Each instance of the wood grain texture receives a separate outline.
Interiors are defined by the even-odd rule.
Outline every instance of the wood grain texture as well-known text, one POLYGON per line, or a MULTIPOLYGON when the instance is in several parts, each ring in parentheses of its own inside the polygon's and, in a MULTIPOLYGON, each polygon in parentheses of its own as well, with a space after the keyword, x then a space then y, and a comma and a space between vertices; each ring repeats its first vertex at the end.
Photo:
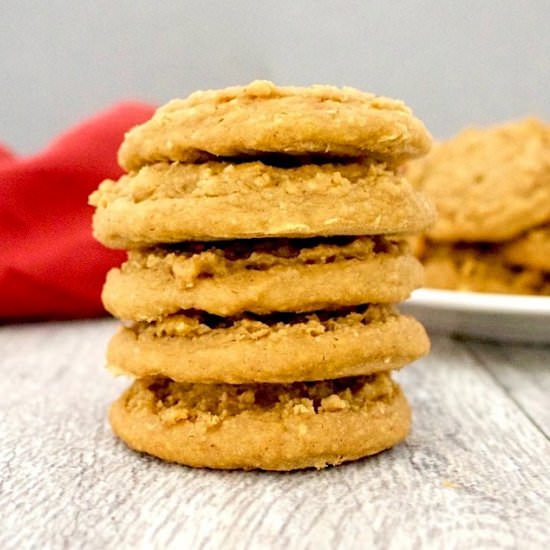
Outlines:
POLYGON ((437 337, 431 356, 398 374, 415 412, 413 432, 405 444, 366 460, 322 471, 302 471, 288 474, 194 470, 138 455, 113 438, 105 419, 106 408, 128 382, 110 377, 102 368, 105 343, 116 326, 112 321, 94 321, 0 327, 0 365, 3 391, 0 406, 0 498, 2 502, 0 548, 343 548, 544 548, 550 540, 550 492, 549 443, 540 426, 546 423, 549 376, 550 350, 545 348, 487 347, 437 337), (533 371, 537 378, 518 389, 526 373, 533 371))
POLYGON ((528 346, 506 344, 464 341, 464 345, 473 355, 490 373, 516 403, 531 419, 547 437, 550 437, 550 348, 546 347, 528 346))

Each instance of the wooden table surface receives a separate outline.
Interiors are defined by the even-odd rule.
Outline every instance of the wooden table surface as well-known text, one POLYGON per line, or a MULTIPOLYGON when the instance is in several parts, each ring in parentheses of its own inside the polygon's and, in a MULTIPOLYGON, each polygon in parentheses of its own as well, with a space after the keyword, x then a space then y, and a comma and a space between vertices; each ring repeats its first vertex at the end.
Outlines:
POLYGON ((102 367, 105 344, 116 324, 111 320, 0 326, 1 399, 0 404, 0 548, 225 548, 311 548, 320 549, 377 548, 546 548, 550 542, 550 348, 457 341, 443 337, 434 338, 432 355, 397 374, 415 410, 413 433, 404 444, 371 458, 331 469, 290 473, 226 472, 187 469, 133 453, 113 437, 106 421, 106 408, 128 382, 112 378, 102 367))

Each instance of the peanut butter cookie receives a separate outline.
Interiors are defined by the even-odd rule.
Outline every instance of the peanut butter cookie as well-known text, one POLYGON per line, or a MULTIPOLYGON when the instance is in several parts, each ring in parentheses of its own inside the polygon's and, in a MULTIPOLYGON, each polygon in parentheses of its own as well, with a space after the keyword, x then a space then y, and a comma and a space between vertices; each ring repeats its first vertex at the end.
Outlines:
POLYGON ((194 240, 208 240, 262 237, 304 237, 330 235, 353 235, 416 232, 427 228, 436 218, 430 202, 412 188, 404 178, 387 169, 385 165, 359 162, 339 164, 306 165, 283 168, 258 162, 235 164, 220 162, 210 162, 201 165, 160 163, 142 168, 137 174, 124 176, 117 182, 106 180, 90 198, 90 203, 96 207, 94 218, 94 236, 104 244, 114 248, 132 248, 154 244, 194 240))
POLYGON ((429 228, 436 216, 431 202, 410 184, 400 170, 401 163, 427 153, 432 142, 428 131, 404 103, 347 88, 315 86, 309 88, 279 87, 263 80, 245 86, 197 93, 159 108, 151 120, 129 131, 119 151, 119 164, 129 172, 117 181, 107 180, 91 196, 94 236, 107 247, 128 249, 128 261, 108 274, 102 297, 106 308, 124 322, 108 345, 107 366, 114 373, 136 377, 134 384, 111 406, 110 419, 114 432, 133 449, 185 465, 210 468, 286 470, 333 465, 379 452, 403 441, 410 429, 411 414, 403 393, 390 374, 428 353, 430 344, 422 325, 393 308, 422 283, 422 266, 411 253, 407 238, 429 228))
POLYGON ((281 153, 292 156, 317 155, 325 158, 364 157, 395 161, 400 161, 427 153, 432 139, 422 123, 403 102, 377 96, 350 88, 338 88, 330 86, 313 86, 308 88, 278 87, 267 81, 255 81, 246 86, 196 92, 186 99, 177 99, 158 109, 152 119, 128 132, 119 152, 119 164, 131 172, 144 165, 164 161, 200 162, 213 157, 255 157, 268 153, 281 153))
POLYGON ((515 294, 527 294, 550 295, 550 274, 539 269, 525 268, 509 265, 506 261, 500 249, 485 245, 472 246, 464 245, 457 245, 453 246, 432 244, 427 246, 422 262, 425 268, 425 286, 434 288, 480 292, 515 294))
POLYGON ((400 368, 429 352, 429 341, 422 326, 412 318, 401 315, 390 306, 377 306, 371 305, 352 309, 304 314, 281 314, 261 317, 248 314, 234 318, 225 318, 192 312, 167 317, 154 323, 135 323, 119 329, 111 341, 107 353, 108 365, 112 371, 137 377, 163 375, 176 381, 210 383, 288 382, 296 380, 319 380, 368 374, 400 368))
POLYGON ((406 172, 411 182, 433 200, 439 215, 437 221, 427 234, 433 241, 482 241, 499 242, 515 238, 528 229, 550 221, 550 127, 537 119, 530 118, 489 128, 464 130, 455 137, 436 146, 425 159, 409 163, 406 172))
POLYGON ((139 379, 114 403, 110 413, 110 420, 116 434, 132 448, 166 460, 196 467, 239 469, 291 470, 311 467, 320 468, 377 453, 402 441, 410 431, 410 410, 402 391, 386 372, 365 377, 311 383, 234 385, 220 384, 180 384, 164 378, 139 379))
POLYGON ((528 267, 537 270, 537 269, 550 272, 550 224, 539 228, 532 229, 511 242, 505 244, 502 252, 505 259, 509 264, 528 267))
POLYGON ((421 264, 408 251, 408 246, 404 241, 380 237, 346 237, 299 239, 260 239, 206 243, 191 243, 130 251, 128 262, 108 273, 102 296, 105 307, 116 317, 127 320, 148 321, 183 310, 196 309, 219 315, 234 315, 247 311, 262 314, 278 311, 292 311, 299 312, 371 303, 396 303, 407 298, 412 290, 422 285, 423 277, 421 264))

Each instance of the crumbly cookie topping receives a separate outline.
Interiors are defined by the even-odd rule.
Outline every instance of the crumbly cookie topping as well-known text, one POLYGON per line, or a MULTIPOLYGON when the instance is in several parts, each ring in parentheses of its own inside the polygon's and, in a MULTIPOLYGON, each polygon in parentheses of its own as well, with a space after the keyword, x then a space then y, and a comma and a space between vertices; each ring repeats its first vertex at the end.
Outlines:
POLYGON ((283 418, 302 415, 314 415, 348 411, 358 412, 381 400, 388 400, 395 394, 396 386, 387 372, 373 375, 316 382, 297 382, 289 384, 251 384, 241 385, 219 384, 192 384, 178 383, 166 378, 153 378, 137 380, 128 395, 126 405, 129 410, 136 411, 144 409, 157 415, 165 425, 171 425, 181 422, 195 422, 203 425, 205 429, 214 428, 226 418, 244 413, 275 413, 283 418))
POLYGON ((169 337, 184 337, 191 338, 198 337, 218 331, 227 335, 229 330, 233 340, 252 339, 256 340, 275 333, 280 333, 291 330, 295 331, 299 330, 311 336, 316 336, 347 327, 365 325, 385 322, 388 318, 398 316, 397 311, 390 305, 368 305, 332 311, 325 311, 301 314, 291 313, 279 313, 268 315, 245 314, 233 317, 220 317, 202 312, 190 311, 179 314, 168 316, 158 321, 150 323, 140 322, 129 326, 138 334, 146 334, 154 338, 169 337))
POLYGON ((397 194, 407 190, 409 185, 403 177, 395 174, 383 163, 376 163, 371 161, 334 163, 322 162, 313 157, 300 158, 277 155, 264 155, 260 160, 241 162, 231 159, 231 163, 221 161, 190 164, 160 162, 145 166, 137 173, 124 176, 119 181, 105 180, 90 197, 90 204, 99 207, 105 207, 116 200, 125 199, 135 203, 150 200, 189 197, 198 198, 229 197, 235 194, 279 192, 293 197, 319 192, 335 197, 345 195, 353 188, 373 186, 373 182, 397 194), (317 163, 300 164, 309 160, 317 163))
POLYGON ((238 240, 207 243, 191 243, 130 251, 128 261, 121 269, 127 273, 144 269, 154 269, 167 270, 186 288, 192 287, 197 279, 226 275, 244 270, 264 271, 279 266, 317 265, 334 263, 352 260, 364 260, 383 254, 394 257, 409 253, 408 245, 405 241, 380 236, 366 237, 344 237, 297 239, 268 239, 238 240))

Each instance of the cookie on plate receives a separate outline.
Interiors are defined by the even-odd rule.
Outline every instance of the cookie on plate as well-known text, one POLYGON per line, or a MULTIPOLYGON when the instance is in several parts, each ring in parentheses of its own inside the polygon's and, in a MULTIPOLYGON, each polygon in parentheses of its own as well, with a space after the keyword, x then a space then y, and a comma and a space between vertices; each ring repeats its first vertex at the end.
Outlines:
POLYGON ((459 244, 453 245, 427 244, 422 261, 425 268, 425 283, 427 287, 442 289, 492 293, 550 295, 550 274, 539 269, 525 268, 511 265, 507 263, 500 249, 489 245, 469 245, 459 244))
POLYGON ((410 163, 405 171, 411 182, 434 202, 438 213, 437 222, 426 233, 431 240, 441 242, 469 241, 500 242, 515 238, 528 229, 550 222, 550 126, 533 118, 529 118, 489 128, 475 128, 467 129, 445 142, 438 144, 426 158, 410 163))
POLYGON ((505 244, 502 251, 504 258, 509 264, 531 268, 550 272, 550 225, 546 225, 528 231, 516 239, 505 244))

